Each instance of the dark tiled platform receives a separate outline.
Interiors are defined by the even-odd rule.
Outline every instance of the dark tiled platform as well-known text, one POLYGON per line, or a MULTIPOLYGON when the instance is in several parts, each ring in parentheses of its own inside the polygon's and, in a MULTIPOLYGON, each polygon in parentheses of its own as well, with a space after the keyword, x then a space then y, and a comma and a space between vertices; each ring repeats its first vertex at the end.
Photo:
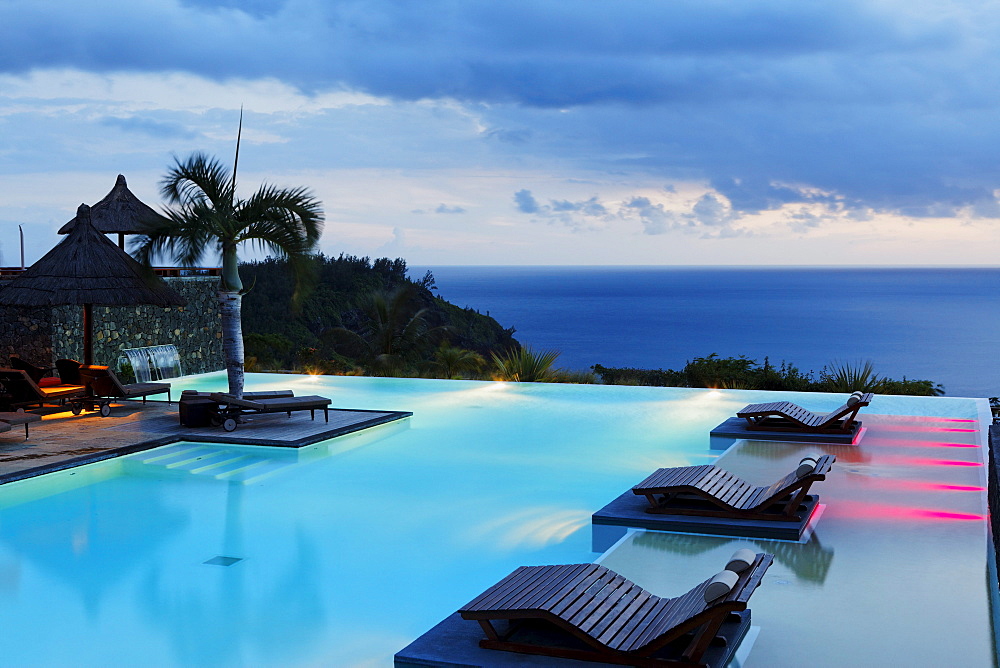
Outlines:
POLYGON ((854 429, 849 433, 828 433, 751 430, 747 428, 747 421, 741 418, 733 417, 728 419, 710 431, 710 437, 723 437, 741 439, 748 439, 766 441, 856 445, 861 440, 864 430, 860 421, 856 422, 854 429))
POLYGON ((77 416, 65 409, 44 409, 42 422, 33 423, 28 441, 19 429, 0 434, 0 484, 141 451, 181 441, 297 448, 411 416, 411 412, 332 409, 329 424, 323 420, 322 412, 318 412, 315 420, 310 420, 308 413, 253 415, 235 431, 227 433, 221 428, 186 428, 179 425, 177 403, 169 405, 164 402, 113 404, 111 416, 103 418, 96 413, 87 413, 77 416))
MULTIPOLYGON (((394 668, 428 667, 447 668, 461 668, 495 666, 511 666, 561 668, 591 668, 623 665, 519 653, 479 648, 479 639, 486 637, 478 622, 462 619, 459 613, 455 612, 395 655, 394 668)), ((750 610, 734 613, 737 620, 727 621, 718 633, 728 641, 724 644, 712 644, 703 657, 703 662, 710 666, 724 666, 735 653, 750 626, 750 610)), ((582 641, 570 646, 562 644, 568 639, 563 633, 542 639, 555 646, 583 647, 582 641)))
POLYGON ((757 520, 735 520, 730 518, 708 517, 689 515, 668 515, 645 512, 649 504, 645 497, 637 495, 629 490, 592 515, 592 525, 597 526, 611 526, 662 531, 756 538, 765 538, 796 541, 801 538, 818 505, 818 495, 806 496, 805 509, 801 515, 803 519, 798 522, 757 520))

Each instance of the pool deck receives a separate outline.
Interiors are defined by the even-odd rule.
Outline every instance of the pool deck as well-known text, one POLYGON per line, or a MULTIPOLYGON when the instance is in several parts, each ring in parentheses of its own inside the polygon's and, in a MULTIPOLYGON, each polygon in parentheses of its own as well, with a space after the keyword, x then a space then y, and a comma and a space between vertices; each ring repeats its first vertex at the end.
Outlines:
POLYGON ((42 421, 31 423, 27 441, 22 426, 0 434, 0 484, 6 483, 182 441, 297 448, 411 416, 410 412, 331 409, 327 423, 319 411, 314 421, 303 411, 288 417, 283 413, 247 416, 234 432, 226 432, 219 427, 189 428, 179 425, 177 404, 128 402, 113 405, 111 415, 103 419, 96 412, 74 416, 68 409, 56 408, 30 411, 44 415, 42 421))

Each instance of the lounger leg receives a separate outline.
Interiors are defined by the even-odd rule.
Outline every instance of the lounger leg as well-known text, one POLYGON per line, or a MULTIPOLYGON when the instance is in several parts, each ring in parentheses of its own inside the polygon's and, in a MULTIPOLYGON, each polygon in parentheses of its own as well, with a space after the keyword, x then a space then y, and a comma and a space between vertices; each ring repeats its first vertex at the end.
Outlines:
POLYGON ((682 654, 691 661, 698 663, 702 656, 712 643, 728 614, 719 614, 705 623, 700 630, 695 635, 692 641, 682 654))
POLYGON ((310 409, 311 420, 315 421, 315 411, 314 409, 310 409))
POLYGON ((327 424, 329 421, 329 417, 328 408, 324 407, 324 411, 325 421, 327 424))
POLYGON ((478 620, 485 633, 490 640, 500 640, 499 636, 489 620, 478 620))
POLYGON ((809 489, 808 485, 800 489, 798 493, 793 495, 783 510, 783 514, 786 516, 791 517, 795 515, 799 506, 807 495, 809 489))
POLYGON ((29 436, 29 427, 28 423, 25 423, 24 428, 25 426, 25 439, 28 440, 29 436))

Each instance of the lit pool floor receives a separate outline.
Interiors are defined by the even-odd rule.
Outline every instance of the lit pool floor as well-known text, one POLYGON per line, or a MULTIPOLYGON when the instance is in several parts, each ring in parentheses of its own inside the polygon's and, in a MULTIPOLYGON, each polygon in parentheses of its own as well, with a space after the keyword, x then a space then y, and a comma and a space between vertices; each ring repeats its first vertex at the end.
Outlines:
MULTIPOLYGON (((251 389, 292 387, 299 394, 325 394, 339 407, 414 411, 408 420, 291 452, 254 449, 274 459, 266 475, 221 478, 189 461, 129 457, 0 487, 0 656, 4 665, 281 665, 390 666, 392 654, 518 565, 591 561, 589 515, 655 468, 711 462, 707 432, 745 403, 776 394, 588 386, 520 385, 467 382, 251 375, 251 389)), ((776 566, 753 599, 754 621, 762 629, 746 666, 805 665, 775 663, 806 637, 836 620, 837 640, 820 646, 833 659, 874 615, 891 635, 893 616, 916 595, 927 617, 960 629, 968 665, 991 665, 990 629, 985 582, 986 548, 981 493, 966 491, 962 501, 942 503, 917 483, 939 484, 939 472, 887 445, 842 467, 828 482, 830 497, 849 494, 852 479, 868 494, 827 510, 817 530, 818 543, 782 544, 794 566, 776 566), (980 518, 960 520, 907 515, 887 531, 882 516, 896 508, 965 513, 980 518), (879 495, 872 480, 901 465, 900 490, 879 495)), ((723 540, 636 533, 604 563, 668 594, 712 574, 730 546, 723 540)), ((978 404, 970 400, 875 399, 871 412, 978 419, 978 404)), ((748 478, 795 455, 749 443, 725 457, 748 478)), ((927 445, 917 459, 976 461, 982 449, 927 445)), ((929 623, 900 631, 905 642, 955 649, 926 632, 929 623)), ((223 373, 178 382, 178 389, 222 389, 223 373)), ((799 400, 819 410, 836 406, 839 398, 814 395, 799 400)), ((981 477, 982 467, 955 465, 946 471, 981 477)), ((976 442, 979 433, 955 433, 976 442)), ((830 660, 815 665, 850 665, 830 660)))

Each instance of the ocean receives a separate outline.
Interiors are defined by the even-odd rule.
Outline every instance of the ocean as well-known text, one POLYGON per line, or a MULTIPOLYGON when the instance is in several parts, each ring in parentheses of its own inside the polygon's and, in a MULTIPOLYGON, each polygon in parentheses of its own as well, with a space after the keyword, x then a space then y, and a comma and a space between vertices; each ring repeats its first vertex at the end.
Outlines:
POLYGON ((440 296, 453 303, 491 315, 504 327, 514 327, 516 340, 535 349, 561 351, 556 366, 584 371, 596 363, 611 367, 680 368, 690 359, 716 353, 723 357, 745 355, 761 363, 766 355, 774 365, 786 360, 804 371, 817 370, 832 362, 873 361, 877 373, 895 378, 926 379, 943 385, 947 396, 987 397, 1000 395, 1000 361, 996 352, 1000 321, 1000 269, 906 268, 738 268, 413 266, 409 274, 419 278, 427 268, 433 272, 440 296))

